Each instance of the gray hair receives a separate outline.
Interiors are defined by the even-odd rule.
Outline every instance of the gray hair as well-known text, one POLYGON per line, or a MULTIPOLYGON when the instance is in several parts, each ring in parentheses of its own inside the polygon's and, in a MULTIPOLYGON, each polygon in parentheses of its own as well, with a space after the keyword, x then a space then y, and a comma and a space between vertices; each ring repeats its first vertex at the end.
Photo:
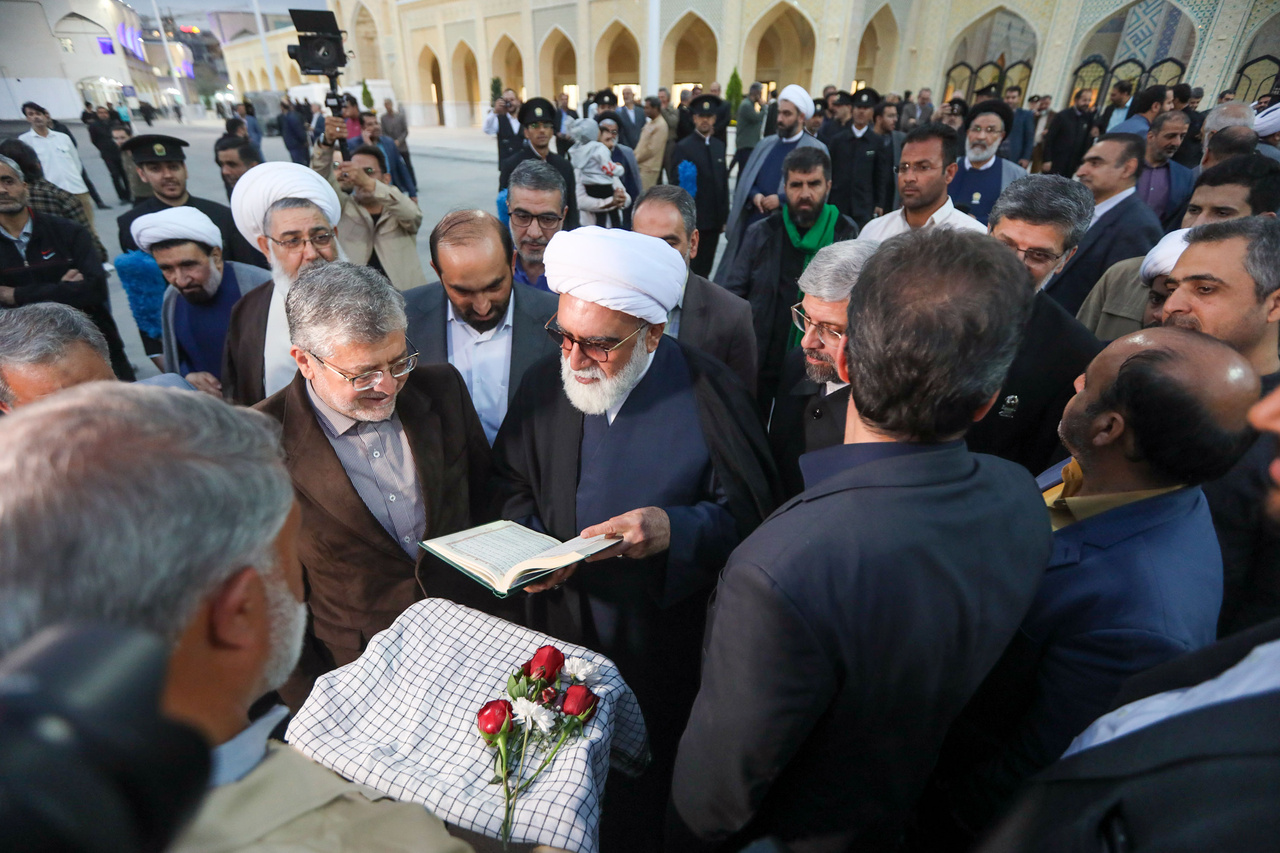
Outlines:
POLYGON ((368 267, 339 261, 307 268, 290 287, 285 302, 291 342, 302 349, 326 357, 331 356, 333 344, 378 342, 390 334, 408 328, 403 297, 382 274, 368 267))
POLYGON ((294 505, 291 479, 281 460, 278 425, 262 413, 229 405, 211 395, 113 382, 96 382, 73 388, 0 419, 0 652, 10 650, 41 629, 63 621, 100 621, 152 631, 174 644, 198 607, 222 583, 244 568, 277 571, 274 543, 294 505))
POLYGON ((511 173, 508 184, 508 189, 518 187, 532 191, 544 192, 555 191, 560 194, 560 207, 565 207, 567 191, 566 183, 560 173, 548 163, 540 159, 532 159, 521 162, 511 173))
POLYGON ((661 100, 656 96, 646 96, 643 100, 644 105, 656 109, 661 109, 661 100))
POLYGON ((857 283, 864 265, 880 246, 879 242, 870 240, 848 240, 831 244, 819 250, 812 259, 799 280, 799 288, 802 293, 825 302, 839 303, 849 299, 851 291, 857 283))
POLYGON ((24 184, 27 180, 25 173, 15 160, 0 153, 0 165, 8 166, 24 184))
POLYGON ((1084 185, 1062 176, 1054 175, 1027 175, 1010 183, 997 198, 988 217, 989 225, 994 226, 1006 218, 1023 221, 1037 225, 1051 225, 1057 227, 1063 237, 1063 247, 1068 250, 1078 245, 1091 223, 1095 206, 1092 194, 1084 185))
POLYGON ((675 207, 680 214, 686 231, 686 238, 691 239, 693 233, 696 228, 697 213, 695 200, 687 191, 678 185, 668 184, 657 184, 652 187, 641 196, 634 206, 632 216, 639 212, 640 208, 647 203, 664 203, 675 207))
POLYGON ((1208 134, 1215 133, 1228 127, 1239 126, 1253 129, 1255 121, 1255 115, 1251 107, 1246 103, 1233 101, 1214 107, 1207 115, 1202 126, 1202 134, 1208 134))
POLYGON ((762 83, 757 81, 751 83, 748 90, 749 94, 756 94, 762 92, 764 87, 762 83))
POLYGON ((1259 302, 1280 289, 1280 267, 1276 263, 1276 258, 1280 257, 1280 221, 1272 217, 1251 216, 1238 219, 1205 224, 1190 229, 1186 235, 1187 246, 1198 243, 1217 243, 1241 237, 1247 241, 1247 248, 1243 266, 1255 283, 1255 294, 1259 302))
POLYGON ((1204 96, 1204 89, 1201 87, 1193 87, 1191 91, 1191 95, 1193 99, 1202 99, 1204 96))
POLYGON ((262 228, 264 235, 270 235, 270 225, 273 215, 276 211, 294 209, 305 209, 314 211, 332 227, 335 223, 329 222, 327 215, 321 207, 311 200, 300 197, 286 197, 275 201, 269 206, 264 215, 262 228))
POLYGON ((108 346, 104 335, 87 315, 78 309, 59 303, 39 303, 0 311, 0 403, 11 406, 16 396, 4 378, 4 370, 11 366, 47 364, 63 357, 71 346, 77 343, 87 344, 106 361, 110 361, 108 346))

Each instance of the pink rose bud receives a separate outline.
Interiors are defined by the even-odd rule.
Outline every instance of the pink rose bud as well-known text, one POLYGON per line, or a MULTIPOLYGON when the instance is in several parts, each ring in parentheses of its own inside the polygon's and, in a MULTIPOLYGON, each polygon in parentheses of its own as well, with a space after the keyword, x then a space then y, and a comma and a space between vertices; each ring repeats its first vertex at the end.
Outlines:
POLYGON ((565 693, 563 711, 566 715, 579 717, 584 723, 593 716, 598 704, 598 697, 585 686, 580 684, 572 684, 565 693))
POLYGON ((522 667, 523 674, 529 678, 550 681, 554 681, 565 663, 565 656, 553 646, 548 645, 538 648, 531 660, 522 667))
POLYGON ((498 736, 510 732, 513 727, 514 708, 508 700, 494 700, 485 704, 478 713, 477 722, 479 730, 487 744, 492 744, 498 736))

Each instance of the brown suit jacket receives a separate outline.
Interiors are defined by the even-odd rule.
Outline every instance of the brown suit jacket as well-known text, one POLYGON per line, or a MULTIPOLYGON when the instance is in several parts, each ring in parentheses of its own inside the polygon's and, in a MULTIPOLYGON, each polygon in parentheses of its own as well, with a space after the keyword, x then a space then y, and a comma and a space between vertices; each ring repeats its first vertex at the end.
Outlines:
POLYGON ((254 406, 266 398, 264 383, 264 348, 269 309, 274 288, 274 281, 268 281, 242 296, 232 308, 224 351, 222 380, 224 398, 239 405, 254 406))
POLYGON ((724 363, 743 381, 749 392, 754 395, 757 375, 757 348, 750 305, 746 300, 703 277, 690 272, 687 279, 677 338, 682 342, 695 347, 724 363))
MULTIPOLYGON (((302 522, 298 550, 306 585, 310 620, 308 644, 293 680, 280 692, 292 708, 300 705, 317 676, 357 658, 374 634, 386 628, 412 603, 426 597, 439 597, 501 615, 502 601, 458 571, 422 552, 413 560, 376 520, 352 485, 316 416, 307 394, 306 379, 299 373, 289 386, 254 407, 282 423, 282 446, 300 507, 302 522)), ((414 457, 426 512, 425 538, 430 539, 483 523, 490 470, 490 449, 462 378, 451 365, 418 365, 400 392, 396 406, 414 457)))

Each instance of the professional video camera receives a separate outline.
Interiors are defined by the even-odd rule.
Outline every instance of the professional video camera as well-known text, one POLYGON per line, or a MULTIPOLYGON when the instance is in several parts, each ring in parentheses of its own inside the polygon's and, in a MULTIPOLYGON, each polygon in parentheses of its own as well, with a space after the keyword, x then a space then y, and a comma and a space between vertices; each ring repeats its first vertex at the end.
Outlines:
POLYGON ((0 662, 0 836, 2 849, 35 853, 146 853, 164 850, 200 804, 205 792, 211 762, 208 745, 196 731, 161 717, 158 706, 166 675, 169 652, 158 638, 139 631, 98 625, 47 629, 0 662))
POLYGON ((299 35, 299 44, 288 46, 288 56, 298 63, 303 75, 328 77, 330 88, 324 102, 334 116, 341 116, 342 101, 337 82, 341 68, 347 64, 347 55, 343 48, 343 33, 333 12, 328 10, 312 10, 290 9, 289 13, 299 35))

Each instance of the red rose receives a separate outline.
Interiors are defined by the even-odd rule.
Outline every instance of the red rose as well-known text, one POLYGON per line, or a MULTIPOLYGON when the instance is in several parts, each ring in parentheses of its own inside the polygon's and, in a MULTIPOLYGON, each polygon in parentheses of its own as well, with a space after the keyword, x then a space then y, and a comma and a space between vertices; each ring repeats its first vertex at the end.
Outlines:
POLYGON ((486 743, 492 744, 497 737, 511 731, 513 727, 513 716, 514 712, 512 704, 506 700, 494 700, 485 704, 478 713, 477 721, 479 729, 486 743))
POLYGON ((539 704, 548 705, 553 702, 558 694, 554 688, 548 687, 542 691, 538 700, 539 704))
POLYGON ((593 716, 598 703, 598 697, 585 686, 580 684, 572 684, 565 693, 562 711, 567 715, 579 717, 585 722, 593 716))
POLYGON ((565 656, 553 646, 548 645, 542 647, 537 650, 531 660, 522 667, 523 674, 530 678, 548 681, 554 681, 557 677, 565 662, 565 656))

